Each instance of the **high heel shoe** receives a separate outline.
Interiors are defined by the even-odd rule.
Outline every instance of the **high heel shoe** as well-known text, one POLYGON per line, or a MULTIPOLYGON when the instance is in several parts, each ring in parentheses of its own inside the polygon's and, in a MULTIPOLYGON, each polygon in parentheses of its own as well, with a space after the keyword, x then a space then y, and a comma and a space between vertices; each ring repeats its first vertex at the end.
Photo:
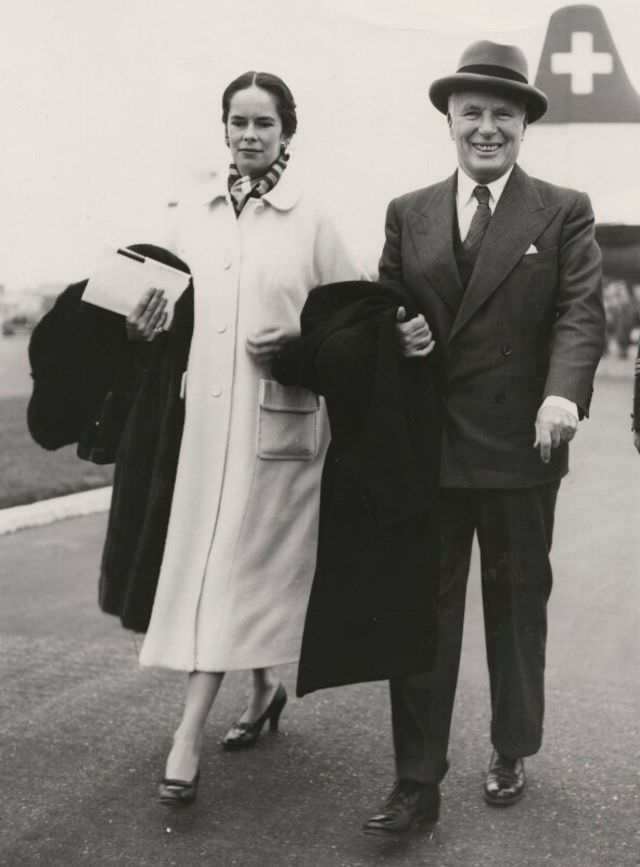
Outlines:
POLYGON ((287 701, 286 688, 280 683, 268 707, 260 717, 253 722, 234 722, 222 740, 222 745, 225 750, 237 750, 246 748, 255 744, 267 719, 269 720, 270 730, 274 732, 278 730, 279 718, 287 701))
POLYGON ((167 778, 163 778, 160 783, 158 791, 160 803, 171 806, 187 806, 195 801, 197 794, 198 785, 200 776, 200 771, 198 770, 191 781, 187 781, 167 778))

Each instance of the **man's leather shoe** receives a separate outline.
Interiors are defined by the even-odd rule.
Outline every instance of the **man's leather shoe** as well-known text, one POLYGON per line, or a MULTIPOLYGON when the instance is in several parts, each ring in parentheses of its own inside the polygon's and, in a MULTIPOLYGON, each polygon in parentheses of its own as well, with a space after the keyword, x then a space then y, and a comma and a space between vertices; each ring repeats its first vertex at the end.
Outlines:
POLYGON ((506 806, 513 804, 522 797, 525 785, 525 779, 524 764, 521 758, 509 759, 502 756, 494 750, 492 754, 489 770, 486 777, 483 794, 486 802, 491 805, 506 806))
POLYGON ((386 800, 379 813, 371 817, 362 827, 366 834, 387 835, 408 831, 415 826, 428 823, 433 824, 437 822, 439 814, 440 798, 438 783, 422 783, 408 779, 404 779, 397 782, 386 800))

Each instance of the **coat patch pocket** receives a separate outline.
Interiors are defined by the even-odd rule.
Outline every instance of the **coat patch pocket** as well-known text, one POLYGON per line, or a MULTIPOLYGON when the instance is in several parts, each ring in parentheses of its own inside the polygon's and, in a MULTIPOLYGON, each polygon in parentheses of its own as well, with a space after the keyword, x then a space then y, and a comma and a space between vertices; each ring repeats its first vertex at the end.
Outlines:
POLYGON ((259 458, 273 460, 312 460, 318 452, 318 422, 319 398, 313 392, 298 386, 283 386, 272 380, 260 380, 257 454, 259 458))

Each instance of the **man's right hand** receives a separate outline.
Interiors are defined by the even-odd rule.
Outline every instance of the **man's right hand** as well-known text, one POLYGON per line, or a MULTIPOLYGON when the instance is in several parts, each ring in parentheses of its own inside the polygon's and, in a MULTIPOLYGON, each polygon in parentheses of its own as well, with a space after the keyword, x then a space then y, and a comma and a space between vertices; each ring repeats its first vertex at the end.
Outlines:
POLYGON ((436 345, 429 327, 423 315, 419 314, 408 322, 405 308, 401 306, 397 309, 396 322, 396 331, 402 356, 406 358, 415 358, 424 357, 431 353, 436 345))
POLYGON ((143 295, 135 308, 126 319, 126 331, 128 339, 135 342, 140 341, 150 342, 164 329, 167 319, 166 305, 167 301, 162 290, 154 289, 149 289, 143 295))

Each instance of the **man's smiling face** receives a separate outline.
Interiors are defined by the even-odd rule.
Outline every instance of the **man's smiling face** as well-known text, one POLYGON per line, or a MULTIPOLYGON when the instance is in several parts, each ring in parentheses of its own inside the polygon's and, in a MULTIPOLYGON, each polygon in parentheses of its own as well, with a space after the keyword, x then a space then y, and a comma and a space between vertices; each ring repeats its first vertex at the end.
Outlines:
POLYGON ((459 165, 470 177, 480 184, 490 183, 505 174, 516 162, 526 126, 526 117, 524 108, 521 104, 506 97, 479 92, 459 92, 451 95, 447 117, 451 136, 456 144, 459 165))

